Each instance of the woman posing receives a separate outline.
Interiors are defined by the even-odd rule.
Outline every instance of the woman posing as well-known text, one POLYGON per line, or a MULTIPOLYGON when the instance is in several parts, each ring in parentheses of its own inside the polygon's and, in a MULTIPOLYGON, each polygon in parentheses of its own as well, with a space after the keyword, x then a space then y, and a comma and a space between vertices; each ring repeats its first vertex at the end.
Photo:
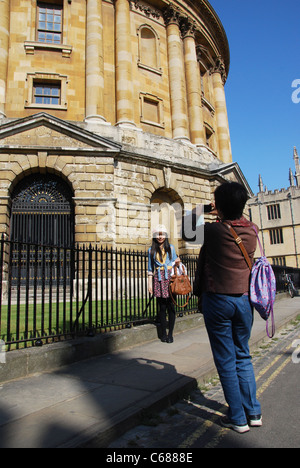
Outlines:
POLYGON ((153 232, 153 236, 152 245, 148 252, 148 289, 150 294, 157 298, 159 314, 158 315, 161 325, 162 334, 161 339, 162 342, 173 343, 173 333, 176 319, 175 308, 169 294, 169 285, 172 267, 174 264, 179 267, 180 259, 176 254, 175 247, 169 243, 167 230, 163 225, 159 225, 153 232), (167 325, 166 314, 168 310, 169 326, 169 332, 167 336, 167 325))

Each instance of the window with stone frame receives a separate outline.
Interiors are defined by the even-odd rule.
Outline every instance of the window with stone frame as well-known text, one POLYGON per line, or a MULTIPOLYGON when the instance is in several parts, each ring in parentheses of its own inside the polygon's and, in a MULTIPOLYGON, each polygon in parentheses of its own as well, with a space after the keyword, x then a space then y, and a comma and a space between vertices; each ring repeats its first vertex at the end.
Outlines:
POLYGON ((278 244, 283 244, 284 242, 283 237, 283 233, 282 228, 278 228, 276 229, 272 229, 269 231, 270 239, 270 243, 271 245, 278 244))
POLYGON ((267 208, 268 220, 280 219, 281 217, 280 204, 270 204, 272 205, 268 205, 267 208))
POLYGON ((283 255, 282 257, 273 257, 272 262, 274 266, 286 266, 286 259, 283 255))
POLYGON ((67 101, 67 92, 68 78, 66 75, 62 75, 55 73, 46 73, 37 72, 33 73, 28 73, 26 78, 27 98, 25 101, 25 108, 31 108, 65 110, 68 108, 67 101))
POLYGON ((47 1, 37 1, 37 23, 36 40, 41 43, 60 44, 62 43, 63 21, 63 0, 49 0, 47 1))
POLYGON ((33 103, 37 104, 46 105, 52 105, 56 106, 61 105, 61 82, 42 82, 34 80, 33 85, 33 103))

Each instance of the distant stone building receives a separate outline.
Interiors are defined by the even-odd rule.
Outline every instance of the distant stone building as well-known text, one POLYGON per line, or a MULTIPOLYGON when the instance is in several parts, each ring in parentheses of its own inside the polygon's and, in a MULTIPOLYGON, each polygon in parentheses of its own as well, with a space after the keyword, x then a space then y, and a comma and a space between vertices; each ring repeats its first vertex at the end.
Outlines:
MULTIPOLYGON (((295 267, 300 268, 300 178, 299 155, 295 147, 293 156, 295 165, 295 174, 290 168, 289 175, 290 186, 286 189, 282 189, 273 191, 269 191, 264 187, 262 177, 259 175, 259 193, 248 202, 250 217, 260 228, 260 237, 268 259, 275 265, 295 267)), ((259 250, 256 254, 259 255, 259 250)))
MULTIPOLYGON (((220 20, 207 0, 1 0, 0 8, 0 230, 14 240, 71 245, 75 242, 99 243, 144 249, 151 237, 151 222, 149 214, 153 206, 162 207, 156 211, 169 215, 172 235, 178 230, 179 212, 192 205, 210 201, 216 185, 227 179, 240 181, 251 191, 237 163, 232 161, 231 148, 224 87, 229 69, 230 56, 227 38, 220 20)), ((172 239, 183 252, 188 248, 188 240, 182 240, 179 232, 178 239, 172 239)))

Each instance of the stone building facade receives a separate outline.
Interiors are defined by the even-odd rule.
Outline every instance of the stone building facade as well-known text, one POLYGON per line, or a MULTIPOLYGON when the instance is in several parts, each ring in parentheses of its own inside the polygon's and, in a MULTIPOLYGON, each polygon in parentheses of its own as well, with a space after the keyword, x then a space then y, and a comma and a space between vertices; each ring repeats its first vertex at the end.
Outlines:
MULTIPOLYGON (((250 217, 260 228, 260 237, 268 259, 275 265, 286 266, 300 268, 300 171, 298 151, 295 147, 293 155, 295 166, 295 171, 289 169, 289 179, 290 183, 289 188, 271 191, 264 187, 262 176, 259 176, 259 193, 248 202, 250 217)), ((260 255, 258 249, 257 256, 260 255)))
POLYGON ((183 239, 178 225, 182 212, 197 204, 209 202, 217 184, 227 179, 240 181, 251 191, 238 165, 232 158, 224 87, 229 69, 229 48, 225 32, 220 20, 207 0, 136 0, 1 0, 0 7, 0 229, 14 240, 70 244, 74 242, 97 243, 144 249, 151 239, 151 215, 153 208, 158 220, 170 225, 174 242, 182 252, 191 246, 183 239))

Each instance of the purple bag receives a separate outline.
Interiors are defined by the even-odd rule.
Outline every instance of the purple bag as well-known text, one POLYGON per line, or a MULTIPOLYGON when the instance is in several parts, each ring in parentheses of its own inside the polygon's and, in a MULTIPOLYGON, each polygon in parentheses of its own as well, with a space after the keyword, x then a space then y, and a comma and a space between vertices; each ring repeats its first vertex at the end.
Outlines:
POLYGON ((255 263, 252 269, 251 276, 250 289, 250 293, 251 303, 260 314, 264 320, 268 320, 273 306, 275 301, 276 289, 276 281, 275 276, 273 270, 266 257, 262 256, 255 263))
POLYGON ((257 259, 253 266, 251 271, 250 288, 250 300, 253 306, 264 320, 268 321, 271 316, 272 324, 272 334, 270 337, 268 323, 267 324, 267 333, 270 338, 274 337, 275 332, 274 313, 273 309, 276 293, 276 280, 273 269, 265 256, 259 237, 257 236, 261 252, 261 257, 257 259))

